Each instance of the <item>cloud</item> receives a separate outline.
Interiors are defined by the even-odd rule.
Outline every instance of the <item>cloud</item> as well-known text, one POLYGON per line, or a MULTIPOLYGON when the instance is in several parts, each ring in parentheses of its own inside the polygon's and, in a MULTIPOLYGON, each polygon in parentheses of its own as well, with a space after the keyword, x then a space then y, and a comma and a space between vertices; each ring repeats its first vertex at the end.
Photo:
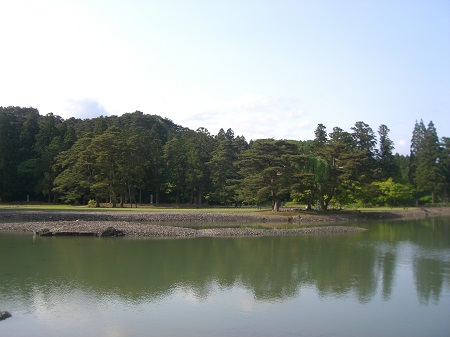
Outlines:
POLYGON ((64 109, 64 114, 63 112, 64 117, 68 118, 73 117, 85 119, 88 118, 93 118, 101 116, 106 116, 110 114, 96 99, 90 98, 85 98, 83 99, 69 99, 65 100, 64 109))
POLYGON ((395 148, 394 153, 398 153, 404 155, 409 155, 410 149, 410 143, 408 140, 401 138, 403 139, 397 140, 399 141, 394 142, 395 148))
POLYGON ((275 98, 259 95, 240 97, 232 101, 224 103, 208 109, 200 113, 185 117, 182 123, 186 126, 195 129, 199 127, 204 127, 214 134, 221 128, 225 129, 232 128, 236 135, 241 135, 248 139, 272 138, 279 139, 306 139, 306 132, 313 134, 310 129, 310 121, 305 115, 301 107, 299 100, 285 97, 277 97, 275 98))

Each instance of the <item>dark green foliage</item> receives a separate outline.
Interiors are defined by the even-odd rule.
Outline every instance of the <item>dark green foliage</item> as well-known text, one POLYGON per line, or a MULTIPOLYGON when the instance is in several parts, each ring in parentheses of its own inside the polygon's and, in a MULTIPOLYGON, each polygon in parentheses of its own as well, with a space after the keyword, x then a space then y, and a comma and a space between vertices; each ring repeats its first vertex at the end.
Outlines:
POLYGON ((188 188, 187 183, 188 160, 186 146, 188 135, 186 130, 173 135, 165 145, 164 148, 165 178, 166 183, 165 185, 166 193, 171 197, 170 201, 179 204, 183 201, 181 200, 187 201, 188 188), (175 200, 173 200, 173 196, 175 196, 175 200))
POLYGON ((39 131, 38 118, 39 120, 39 114, 37 110, 32 108, 6 107, 7 108, 0 107, 0 201, 19 200, 25 201, 28 195, 34 196, 37 175, 33 174, 37 167, 37 156, 34 148, 36 135, 39 131))
POLYGON ((91 192, 91 187, 94 183, 94 177, 95 173, 94 164, 95 159, 93 154, 90 150, 90 145, 93 139, 92 134, 86 134, 85 137, 78 139, 70 149, 62 152, 56 158, 55 171, 62 172, 54 179, 54 190, 64 202, 73 204, 82 203, 95 196, 91 192))
POLYGON ((250 145, 249 149, 242 154, 237 164, 240 170, 239 173, 242 177, 239 188, 241 198, 246 201, 260 203, 270 199, 272 203, 272 208, 275 212, 279 210, 281 201, 289 196, 291 187, 294 182, 295 174, 303 158, 299 153, 297 144, 291 141, 268 139, 260 139, 255 141, 250 145))
POLYGON ((434 203, 436 198, 435 193, 439 184, 443 179, 439 164, 440 145, 436 130, 433 123, 431 121, 427 127, 420 142, 418 144, 417 155, 417 161, 414 181, 416 185, 417 190, 420 194, 425 193, 431 193, 432 203, 434 203))
POLYGON ((240 139, 235 138, 234 133, 230 128, 225 132, 222 128, 215 138, 215 146, 211 155, 211 160, 207 163, 210 171, 211 185, 211 192, 208 197, 208 201, 213 204, 219 204, 228 205, 232 204, 236 205, 239 200, 236 190, 236 185, 240 178, 237 165, 235 165, 241 153, 246 150, 247 145, 242 143, 240 139))
POLYGON ((409 183, 410 181, 410 168, 411 170, 410 163, 410 156, 399 155, 397 152, 394 157, 395 164, 398 168, 399 172, 398 179, 399 182, 404 183, 409 183))
POLYGON ((410 148, 410 160, 409 179, 410 183, 415 184, 415 177, 418 161, 418 155, 420 151, 421 144, 424 138, 426 128, 422 119, 419 124, 416 120, 416 122, 413 131, 410 148))
POLYGON ((400 180, 400 170, 398 165, 392 152, 394 148, 394 144, 390 139, 388 134, 390 130, 386 125, 381 125, 378 130, 379 138, 379 149, 377 158, 378 164, 378 172, 377 176, 381 179, 395 178, 396 180, 400 180))
POLYGON ((65 120, 54 114, 40 115, 36 108, 0 107, 0 201, 31 201, 64 202, 74 204, 86 204, 91 200, 96 205, 107 202, 114 206, 130 204, 136 206, 140 203, 180 203, 222 205, 258 204, 271 203, 273 210, 278 211, 282 202, 294 200, 306 204, 308 208, 328 209, 332 205, 404 205, 412 203, 411 190, 417 200, 448 201, 448 191, 450 184, 450 140, 444 136, 440 142, 432 121, 426 129, 422 121, 414 126, 410 156, 393 155, 394 144, 389 138, 389 129, 385 124, 378 128, 379 148, 375 148, 377 140, 370 126, 359 120, 349 133, 336 126, 329 134, 322 123, 316 127, 314 140, 301 141, 266 139, 251 140, 248 144, 243 136, 235 136, 232 130, 222 130, 214 137, 204 127, 195 131, 176 125, 170 120, 138 111, 117 116, 100 117, 84 120, 73 118, 65 120))
POLYGON ((328 209, 329 204, 334 197, 340 204, 346 204, 352 201, 349 197, 349 191, 356 197, 361 197, 358 187, 367 179, 365 175, 367 168, 367 152, 356 145, 354 136, 338 127, 334 127, 332 132, 326 145, 318 154, 324 158, 328 164, 330 173, 327 179, 321 184, 318 190, 318 202, 321 209, 328 209))
POLYGON ((377 143, 375 135, 372 129, 369 125, 361 121, 355 123, 355 126, 351 128, 353 132, 352 134, 353 140, 353 145, 355 149, 365 156, 364 160, 358 168, 359 180, 365 183, 369 183, 376 170, 376 151, 375 147, 377 143))
POLYGON ((442 137, 441 142, 441 148, 439 160, 439 165, 443 178, 441 182, 442 192, 442 201, 448 203, 449 201, 450 177, 450 137, 442 137))

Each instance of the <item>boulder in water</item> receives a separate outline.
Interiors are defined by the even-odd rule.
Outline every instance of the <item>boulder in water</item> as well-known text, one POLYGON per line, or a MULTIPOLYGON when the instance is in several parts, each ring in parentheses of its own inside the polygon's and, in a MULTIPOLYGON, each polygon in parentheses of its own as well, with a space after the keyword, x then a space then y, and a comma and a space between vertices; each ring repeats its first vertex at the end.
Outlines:
POLYGON ((10 317, 12 317, 11 313, 7 311, 0 311, 0 321, 10 317))

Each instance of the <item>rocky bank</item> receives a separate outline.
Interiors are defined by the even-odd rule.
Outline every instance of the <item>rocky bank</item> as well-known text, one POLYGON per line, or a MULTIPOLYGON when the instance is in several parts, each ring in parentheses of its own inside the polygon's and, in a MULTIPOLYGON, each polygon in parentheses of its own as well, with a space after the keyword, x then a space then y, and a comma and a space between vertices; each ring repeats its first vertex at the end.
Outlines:
POLYGON ((436 208, 366 212, 339 212, 319 214, 313 214, 305 212, 298 212, 281 215, 269 215, 259 212, 213 212, 163 211, 113 210, 48 211, 1 209, 0 214, 0 230, 9 231, 37 233, 45 229, 48 235, 92 235, 101 236, 107 230, 112 228, 122 235, 129 236, 174 237, 263 236, 313 234, 326 234, 362 231, 366 229, 355 226, 337 226, 337 224, 352 223, 356 225, 372 220, 384 219, 389 220, 422 218, 430 216, 441 216, 450 215, 450 208, 436 208), (265 228, 253 228, 259 224, 265 224, 265 228), (289 229, 276 228, 289 224, 289 229), (179 222, 188 224, 184 227, 180 227, 179 222), (318 224, 314 227, 305 226, 318 224))

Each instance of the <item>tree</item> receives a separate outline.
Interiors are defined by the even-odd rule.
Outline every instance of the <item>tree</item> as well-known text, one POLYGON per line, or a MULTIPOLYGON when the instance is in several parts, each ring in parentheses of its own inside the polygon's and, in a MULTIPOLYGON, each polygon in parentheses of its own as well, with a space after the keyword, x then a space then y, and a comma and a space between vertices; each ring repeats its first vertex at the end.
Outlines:
POLYGON ((328 138, 326 127, 322 124, 318 124, 318 125, 314 133, 315 134, 314 145, 317 148, 322 148, 327 144, 328 138))
POLYGON ((395 178, 399 177, 399 168, 396 163, 395 158, 392 152, 394 148, 394 144, 390 139, 388 134, 390 130, 386 125, 380 125, 378 130, 379 138, 379 149, 377 158, 378 160, 378 168, 379 172, 378 176, 382 179, 386 179, 390 177, 395 178))
POLYGON ((207 194, 210 184, 210 177, 209 168, 207 164, 211 159, 211 155, 214 145, 214 140, 207 129, 203 128, 199 128, 197 131, 188 133, 189 137, 186 143, 188 171, 187 174, 187 181, 189 185, 190 195, 190 203, 196 203, 200 206, 203 202, 203 194, 207 194))
POLYGON ((99 198, 108 199, 112 203, 112 207, 116 207, 119 196, 123 193, 124 179, 124 168, 126 165, 126 156, 123 154, 126 148, 124 140, 118 128, 113 126, 108 128, 103 134, 98 135, 93 138, 91 143, 88 148, 95 156, 94 168, 96 173, 94 176, 94 183, 90 186, 98 200, 99 198))
POLYGON ((409 184, 395 183, 391 177, 386 180, 379 182, 373 182, 374 186, 378 187, 377 199, 380 204, 385 205, 391 206, 391 207, 408 204, 413 198, 413 187, 409 184))
POLYGON ((36 140, 34 148, 37 154, 37 174, 39 178, 37 188, 38 192, 46 196, 48 202, 57 202, 57 197, 53 192, 53 181, 58 173, 53 170, 56 156, 63 150, 64 146, 63 139, 64 135, 61 131, 63 120, 60 116, 49 113, 41 118, 39 121, 39 131, 36 136, 36 140))
POLYGON ((371 127, 367 124, 361 121, 355 123, 355 126, 351 128, 353 140, 354 142, 353 146, 358 150, 362 152, 366 156, 366 160, 362 163, 358 169, 360 175, 359 179, 365 182, 371 182, 376 165, 376 152, 375 147, 377 143, 375 135, 371 127))
POLYGON ((17 124, 15 116, 10 109, 5 109, 0 106, 0 201, 7 200, 15 195, 15 188, 14 184, 17 180, 16 172, 17 158, 17 151, 16 151, 19 141, 19 134, 16 127, 17 124))
POLYGON ((240 192, 243 199, 249 201, 262 201, 270 198, 272 202, 272 210, 278 212, 283 198, 289 196, 290 189, 293 182, 295 167, 294 163, 298 163, 302 158, 298 153, 298 146, 291 142, 283 140, 265 139, 260 139, 253 142, 247 151, 242 154, 237 164, 240 169, 239 173, 243 178, 240 184, 240 192))
POLYGON ((439 183, 442 181, 442 174, 439 167, 439 159, 440 145, 436 130, 432 121, 430 121, 427 128, 424 133, 422 141, 420 141, 417 153, 417 165, 415 175, 415 181, 417 189, 419 193, 431 193, 431 202, 435 204, 436 197, 435 193, 439 183))
POLYGON ((440 169, 443 176, 442 186, 443 192, 443 202, 448 202, 449 197, 450 179, 450 137, 442 137, 441 142, 441 150, 440 154, 439 163, 440 169))
POLYGON ((330 145, 326 128, 323 124, 318 124, 314 133, 316 138, 310 143, 301 144, 301 152, 305 154, 305 159, 296 175, 296 181, 292 186, 292 196, 296 199, 305 202, 309 211, 314 206, 317 201, 319 209, 325 209, 329 206, 327 201, 331 178, 331 170, 333 159, 329 155, 330 145), (328 162, 326 158, 330 159, 328 162))
MULTIPOLYGON (((62 201, 71 204, 84 203, 95 196, 91 190, 96 175, 95 168, 95 156, 89 147, 93 139, 92 134, 85 134, 85 136, 77 140, 73 146, 69 150, 63 151, 57 156, 55 161, 54 170, 59 173, 54 180, 54 186, 53 191, 58 194, 62 201)), ((97 198, 97 204, 100 202, 97 198)))
POLYGON ((150 191, 150 200, 153 201, 152 195, 155 197, 154 203, 159 204, 162 185, 164 182, 164 170, 165 166, 164 161, 164 149, 163 145, 166 141, 166 134, 161 125, 156 123, 143 137, 142 141, 146 149, 145 151, 148 161, 145 170, 144 175, 145 189, 150 191))
POLYGON ((326 145, 316 150, 315 155, 326 161, 327 165, 320 161, 320 180, 318 180, 316 193, 320 209, 327 210, 331 200, 335 199, 342 203, 347 203, 350 197, 355 195, 358 186, 362 180, 359 171, 361 167, 365 165, 367 158, 366 153, 354 146, 354 138, 351 134, 338 127, 334 127, 333 132, 329 134, 329 138, 326 145))
POLYGON ((235 164, 241 152, 240 147, 237 145, 233 130, 229 129, 225 132, 222 128, 215 138, 216 145, 211 154, 211 159, 208 163, 212 185, 211 192, 209 196, 209 200, 214 203, 228 205, 233 203, 237 203, 234 186, 239 178, 238 169, 235 164))
POLYGON ((411 183, 415 184, 415 176, 417 165, 417 159, 426 130, 426 128, 422 119, 419 123, 416 121, 413 131, 410 148, 410 157, 409 155, 410 163, 409 178, 411 183))
POLYGON ((189 131, 182 131, 172 136, 164 146, 164 156, 166 179, 166 189, 168 193, 175 193, 175 203, 180 204, 186 193, 187 187, 187 178, 188 162, 186 149, 185 146, 187 137, 186 133, 189 131))
POLYGON ((410 157, 408 154, 407 156, 396 153, 394 157, 396 167, 397 166, 399 170, 399 172, 398 181, 402 183, 410 183, 411 185, 410 176, 410 157))
POLYGON ((137 208, 136 189, 142 188, 144 181, 144 173, 149 164, 149 157, 148 148, 144 142, 146 134, 146 130, 142 128, 138 127, 139 128, 129 129, 122 131, 120 136, 122 139, 124 148, 123 151, 123 160, 121 163, 120 171, 122 180, 121 184, 123 191, 120 199, 121 203, 122 208, 127 199, 128 199, 131 205, 133 201, 137 208))
POLYGON ((297 200, 306 203, 307 207, 307 210, 311 210, 317 201, 321 209, 325 209, 329 206, 327 201, 325 206, 327 185, 330 181, 331 168, 328 162, 323 157, 310 154, 304 158, 306 160, 296 167, 299 169, 295 174, 295 181, 291 187, 291 196, 297 200))

